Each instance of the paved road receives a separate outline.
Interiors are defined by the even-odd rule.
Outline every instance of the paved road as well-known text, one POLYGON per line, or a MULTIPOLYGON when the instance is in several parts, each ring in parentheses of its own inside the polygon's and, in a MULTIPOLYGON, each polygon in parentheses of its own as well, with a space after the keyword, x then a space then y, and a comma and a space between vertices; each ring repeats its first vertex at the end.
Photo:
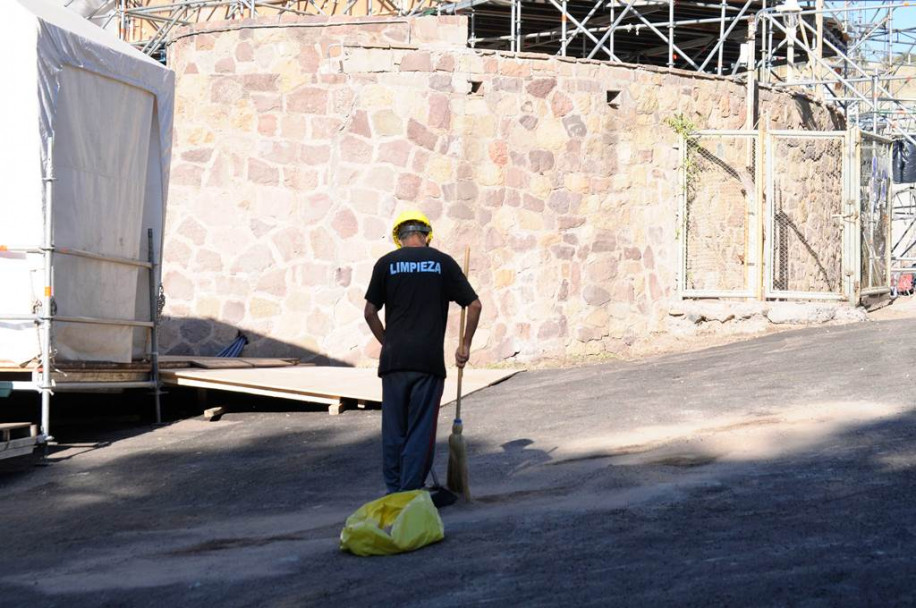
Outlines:
MULTIPOLYGON (((341 521, 361 503, 381 494, 379 411, 354 411, 335 418, 315 410, 270 411, 269 401, 237 402, 220 423, 188 418, 162 428, 130 427, 99 431, 87 438, 85 429, 58 429, 61 440, 83 442, 54 454, 51 467, 5 462, 0 469, 0 499, 4 536, 0 568, 0 606, 556 606, 734 605, 739 606, 904 606, 916 604, 916 409, 909 375, 916 325, 907 319, 790 332, 699 352, 634 363, 527 372, 466 399, 465 432, 471 444, 471 480, 477 501, 443 510, 447 540, 412 554, 385 558, 355 558, 336 550, 341 521)), ((449 432, 451 407, 444 407, 440 422, 440 455, 449 432)))

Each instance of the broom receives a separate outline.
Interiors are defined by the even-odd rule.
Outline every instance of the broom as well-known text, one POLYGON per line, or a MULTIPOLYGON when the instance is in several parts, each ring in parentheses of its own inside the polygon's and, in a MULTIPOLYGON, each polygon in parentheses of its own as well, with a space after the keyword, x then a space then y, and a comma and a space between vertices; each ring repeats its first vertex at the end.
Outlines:
MULTIPOLYGON (((457 393, 455 418, 453 422, 452 433, 449 438, 449 457, 447 473, 447 486, 452 492, 462 495, 467 502, 471 501, 468 479, 467 446, 463 434, 463 424, 461 418, 461 401, 463 369, 459 367, 457 379, 457 393)), ((463 343, 465 331, 466 310, 463 306, 461 311, 459 333, 459 348, 463 343)), ((468 275, 470 249, 466 246, 464 266, 464 275, 468 275)))

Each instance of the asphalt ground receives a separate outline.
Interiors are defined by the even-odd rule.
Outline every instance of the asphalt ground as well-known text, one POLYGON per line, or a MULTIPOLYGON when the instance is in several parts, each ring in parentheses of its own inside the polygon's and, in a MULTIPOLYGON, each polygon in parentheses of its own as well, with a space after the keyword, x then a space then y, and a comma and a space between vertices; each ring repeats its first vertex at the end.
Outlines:
MULTIPOLYGON (((167 407, 179 419, 159 427, 135 418, 144 405, 123 401, 92 421, 81 420, 78 412, 57 426, 58 446, 43 464, 37 458, 0 461, 0 510, 4 537, 0 560, 0 606, 638 606, 908 606, 916 604, 916 408, 910 370, 916 338, 916 323, 903 319, 792 331, 691 353, 559 370, 528 371, 465 399, 462 405, 474 502, 442 509, 446 540, 410 554, 364 559, 338 551, 338 536, 346 515, 384 492, 380 467, 380 411, 358 409, 333 418, 322 408, 226 395, 227 413, 218 423, 181 415, 178 394, 167 407)), ((444 479, 453 404, 440 412, 438 470, 444 479)))

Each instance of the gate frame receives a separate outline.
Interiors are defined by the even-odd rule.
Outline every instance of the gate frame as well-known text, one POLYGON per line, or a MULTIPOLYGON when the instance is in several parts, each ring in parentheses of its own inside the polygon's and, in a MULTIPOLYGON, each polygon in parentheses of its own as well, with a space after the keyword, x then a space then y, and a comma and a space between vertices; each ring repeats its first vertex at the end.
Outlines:
MULTIPOLYGON (((892 266, 891 260, 893 245, 892 239, 893 209, 894 202, 890 186, 887 192, 888 197, 887 206, 888 220, 887 233, 885 237, 885 286, 862 289, 861 285, 863 278, 860 273, 862 266, 862 234, 865 218, 861 217, 861 201, 859 196, 861 184, 861 163, 862 143, 866 137, 875 141, 890 145, 894 144, 892 139, 869 132, 865 132, 854 126, 856 135, 854 155, 854 161, 856 197, 850 202, 856 205, 853 211, 857 219, 854 235, 855 239, 854 250, 855 286, 854 300, 857 304, 863 298, 891 292, 892 266)), ((887 169, 891 187, 893 185, 892 154, 888 154, 887 169)))
MULTIPOLYGON (((861 288, 862 239, 861 194, 861 151, 864 137, 890 144, 894 140, 869 132, 864 132, 855 125, 844 131, 767 130, 762 121, 758 130, 700 130, 680 137, 680 182, 678 230, 681 242, 679 248, 678 296, 682 299, 713 299, 736 298, 762 301, 771 300, 846 301, 855 306, 865 297, 890 293, 893 271, 891 263, 892 249, 892 222, 888 221, 886 240, 886 286, 861 288), (825 293, 773 290, 773 237, 775 226, 775 212, 771 202, 775 200, 774 139, 841 139, 842 187, 841 212, 832 216, 841 222, 841 270, 842 292, 825 293), (755 143, 755 205, 747 204, 747 251, 745 288, 738 290, 686 289, 687 255, 687 206, 688 186, 687 157, 689 141, 698 137, 730 137, 749 139, 755 143)), ((892 196, 888 202, 888 213, 892 221, 893 200, 892 196)), ((888 157, 890 176, 892 157, 888 157)))
POLYGON ((763 299, 813 300, 840 301, 846 299, 847 245, 848 224, 845 210, 850 198, 849 164, 846 153, 849 147, 849 131, 823 131, 775 130, 767 133, 764 140, 764 146, 766 150, 765 177, 766 197, 766 235, 764 239, 764 282, 763 299), (842 231, 839 245, 841 252, 841 279, 844 292, 816 292, 777 290, 773 288, 774 278, 773 250, 775 229, 775 210, 772 203, 775 199, 774 150, 774 142, 778 139, 793 139, 804 140, 815 139, 840 140, 842 147, 840 158, 842 174, 841 178, 843 191, 841 197, 840 214, 834 214, 834 218, 842 219, 842 231))
POLYGON ((678 281, 679 279, 679 294, 682 299, 721 298, 754 298, 758 296, 754 278, 758 273, 761 262, 761 248, 759 239, 762 233, 762 191, 761 187, 762 165, 760 135, 757 131, 737 130, 700 130, 681 136, 680 149, 680 174, 679 217, 678 226, 681 237, 678 281), (738 290, 686 289, 687 271, 687 209, 688 187, 687 155, 690 140, 699 137, 729 137, 748 140, 754 144, 755 182, 754 204, 746 205, 747 258, 744 263, 745 271, 745 288, 738 290))

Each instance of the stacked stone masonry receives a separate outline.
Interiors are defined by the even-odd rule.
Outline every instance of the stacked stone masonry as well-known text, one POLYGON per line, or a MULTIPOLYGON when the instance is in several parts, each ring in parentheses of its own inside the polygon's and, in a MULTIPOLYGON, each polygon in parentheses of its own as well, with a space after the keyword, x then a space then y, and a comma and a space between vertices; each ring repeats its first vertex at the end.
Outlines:
MULTIPOLYGON (((379 353, 362 317, 365 290, 374 260, 392 249, 391 221, 401 209, 420 208, 433 220, 436 246, 459 258, 467 244, 471 248, 471 280, 485 307, 472 358, 478 366, 510 360, 559 360, 612 353, 667 327, 669 306, 676 300, 679 181, 678 137, 664 121, 681 112, 701 128, 741 128, 745 122, 745 91, 741 84, 684 72, 647 69, 528 54, 498 54, 467 49, 467 22, 459 17, 418 18, 214 23, 187 32, 170 47, 169 60, 178 77, 175 145, 165 249, 164 286, 168 300, 162 342, 169 352, 212 354, 242 330, 250 337, 247 355, 294 355, 370 366, 379 353)), ((812 100, 763 89, 760 104, 774 128, 837 129, 840 119, 812 100)), ((454 344, 457 316, 452 314, 449 343, 454 344)))

